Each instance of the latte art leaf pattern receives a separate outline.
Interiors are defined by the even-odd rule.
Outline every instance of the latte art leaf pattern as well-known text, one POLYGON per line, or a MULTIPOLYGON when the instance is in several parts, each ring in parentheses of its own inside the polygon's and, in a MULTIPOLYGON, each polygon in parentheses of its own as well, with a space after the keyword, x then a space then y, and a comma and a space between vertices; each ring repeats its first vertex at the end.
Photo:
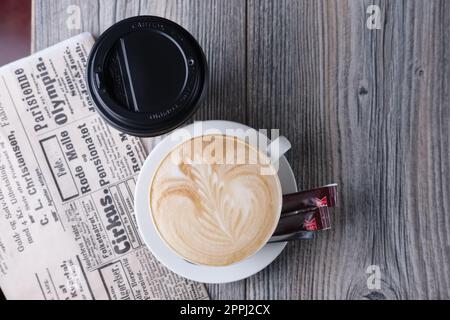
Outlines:
MULTIPOLYGON (((261 175, 259 164, 219 164, 210 159, 205 159, 205 163, 192 163, 192 156, 184 152, 180 146, 171 152, 177 154, 178 163, 174 163, 169 156, 163 161, 156 174, 151 189, 151 206, 153 218, 160 234, 170 247, 186 259, 195 263, 211 265, 226 265, 240 260, 254 253, 270 236, 278 220, 281 194, 278 180, 275 175, 261 175)), ((244 148, 248 152, 259 152, 237 139, 235 148, 244 148)), ((220 139, 236 139, 222 136, 214 136, 213 140, 220 139)), ((206 144, 200 151, 210 144, 206 144)))

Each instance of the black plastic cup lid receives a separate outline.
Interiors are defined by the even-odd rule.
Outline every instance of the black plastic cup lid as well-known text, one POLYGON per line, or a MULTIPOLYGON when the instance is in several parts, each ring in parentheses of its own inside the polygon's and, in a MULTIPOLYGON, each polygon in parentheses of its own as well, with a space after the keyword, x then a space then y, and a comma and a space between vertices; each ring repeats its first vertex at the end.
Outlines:
POLYGON ((121 131, 138 136, 153 136, 160 135, 174 129, 190 118, 197 109, 206 89, 208 72, 206 59, 201 48, 192 35, 179 25, 169 20, 154 16, 137 16, 120 21, 105 31, 94 44, 87 63, 87 82, 90 93, 97 110, 109 124, 121 131))

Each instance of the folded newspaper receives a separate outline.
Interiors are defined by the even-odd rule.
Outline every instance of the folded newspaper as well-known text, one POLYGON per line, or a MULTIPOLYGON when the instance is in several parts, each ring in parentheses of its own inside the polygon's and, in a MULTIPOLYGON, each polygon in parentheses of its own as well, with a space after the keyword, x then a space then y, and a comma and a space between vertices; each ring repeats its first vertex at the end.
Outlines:
POLYGON ((88 53, 94 42, 90 34, 84 33, 31 56, 0 68, 0 287, 8 299, 208 299, 204 285, 189 281, 172 273, 159 263, 146 248, 139 235, 133 209, 133 196, 137 175, 147 154, 141 141, 107 126, 95 111, 88 95, 84 77, 84 71, 88 53))

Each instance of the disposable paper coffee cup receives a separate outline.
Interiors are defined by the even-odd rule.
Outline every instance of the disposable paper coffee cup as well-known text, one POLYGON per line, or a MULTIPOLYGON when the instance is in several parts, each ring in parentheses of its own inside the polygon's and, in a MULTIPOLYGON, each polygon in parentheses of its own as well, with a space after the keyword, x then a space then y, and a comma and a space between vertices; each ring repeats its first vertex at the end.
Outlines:
POLYGON ((120 21, 109 28, 98 38, 90 54, 87 64, 87 80, 89 91, 96 109, 110 125, 123 132, 137 136, 154 136, 163 134, 176 128, 190 118, 198 108, 206 90, 208 74, 206 58, 200 46, 191 34, 179 25, 169 20, 154 16, 137 16, 120 21))

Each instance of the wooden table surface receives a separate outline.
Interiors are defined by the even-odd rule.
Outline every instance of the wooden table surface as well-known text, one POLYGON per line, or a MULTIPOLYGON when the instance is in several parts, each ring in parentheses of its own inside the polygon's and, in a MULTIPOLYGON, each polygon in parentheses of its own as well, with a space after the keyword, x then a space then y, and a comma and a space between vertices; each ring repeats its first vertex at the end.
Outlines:
POLYGON ((164 16, 181 24, 198 39, 205 51, 211 71, 210 85, 206 101, 195 116, 196 120, 223 119, 241 122, 256 128, 278 128, 294 145, 288 157, 302 189, 337 181, 339 185, 339 207, 333 211, 333 229, 319 234, 314 240, 291 243, 279 258, 263 271, 246 280, 226 285, 207 285, 212 298, 258 299, 399 299, 450 298, 450 0, 383 0, 365 1, 355 0, 303 1, 282 0, 171 0, 144 1, 34 0, 33 49, 39 50, 83 31, 90 31, 96 36, 115 22, 130 16, 145 14, 164 16), (380 7, 380 29, 369 29, 366 24, 371 15, 367 10, 372 3, 380 7), (369 265, 379 266, 381 279, 380 290, 367 286, 369 265), (81 28, 73 28, 73 8, 78 5, 81 15, 81 28))

